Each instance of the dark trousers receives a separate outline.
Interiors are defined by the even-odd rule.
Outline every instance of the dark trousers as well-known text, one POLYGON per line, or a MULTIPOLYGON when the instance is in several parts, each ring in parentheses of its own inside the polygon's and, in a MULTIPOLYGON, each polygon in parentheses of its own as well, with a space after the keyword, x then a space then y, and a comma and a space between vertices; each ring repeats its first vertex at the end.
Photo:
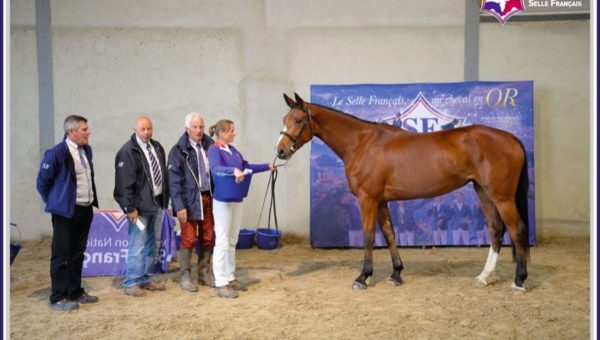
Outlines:
POLYGON ((84 252, 86 248, 88 235, 93 217, 93 210, 91 205, 87 207, 76 206, 74 215, 71 219, 56 214, 52 214, 53 233, 51 258, 50 263, 50 272, 52 284, 51 290, 50 303, 55 303, 65 298, 74 300, 80 297, 83 292, 81 285, 81 279, 84 256, 84 252))

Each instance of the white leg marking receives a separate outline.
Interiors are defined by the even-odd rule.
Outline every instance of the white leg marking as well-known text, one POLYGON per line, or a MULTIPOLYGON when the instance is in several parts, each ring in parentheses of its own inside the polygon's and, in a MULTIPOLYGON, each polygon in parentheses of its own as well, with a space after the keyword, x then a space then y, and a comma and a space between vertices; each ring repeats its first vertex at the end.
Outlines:
POLYGON ((498 256, 499 254, 493 250, 492 246, 490 246, 488 256, 483 270, 481 274, 476 278, 477 284, 485 286, 492 282, 488 282, 488 278, 494 273, 497 261, 498 256))
POLYGON ((519 287, 513 282, 511 285, 511 291, 514 293, 525 293, 526 291, 527 290, 523 287, 519 287))

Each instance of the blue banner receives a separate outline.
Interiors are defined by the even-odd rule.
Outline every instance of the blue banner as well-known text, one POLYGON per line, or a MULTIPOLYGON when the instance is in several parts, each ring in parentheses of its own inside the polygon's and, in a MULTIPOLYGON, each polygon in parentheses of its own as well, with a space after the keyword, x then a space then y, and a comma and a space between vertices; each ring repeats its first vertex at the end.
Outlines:
MULTIPOLYGON (((521 81, 517 82, 483 82, 371 85, 311 85, 311 102, 333 108, 366 120, 394 125, 409 131, 425 133, 475 124, 490 126, 510 132, 520 139, 525 147, 528 160, 529 188, 529 240, 532 245, 536 243, 535 224, 533 97, 533 81, 521 81)), ((432 199, 420 199, 388 203, 398 246, 469 245, 489 245, 489 232, 477 196, 471 183, 451 193, 432 199), (445 220, 442 228, 431 222, 445 220)), ((349 191, 342 161, 319 138, 313 138, 311 152, 311 213, 310 234, 312 247, 363 247, 362 227, 357 200, 349 191)), ((386 245, 378 226, 375 245, 379 247, 386 245)), ((510 244, 510 238, 506 232, 503 243, 510 244)))
MULTIPOLYGON (((82 276, 125 276, 128 248, 128 224, 126 216, 123 212, 114 210, 97 210, 94 215, 88 238, 87 245, 84 255, 84 261, 83 265, 82 276)), ((167 272, 168 268, 168 263, 172 258, 176 256, 176 238, 174 230, 175 220, 168 214, 163 212, 160 217, 162 221, 160 240, 160 244, 157 254, 156 272, 167 272)))

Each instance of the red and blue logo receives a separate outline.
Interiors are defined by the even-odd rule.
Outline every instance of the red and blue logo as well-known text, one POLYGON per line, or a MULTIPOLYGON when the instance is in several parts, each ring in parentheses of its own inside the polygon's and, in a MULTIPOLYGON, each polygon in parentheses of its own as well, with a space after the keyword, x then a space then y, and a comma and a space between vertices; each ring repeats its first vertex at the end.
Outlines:
POLYGON ((498 19, 503 25, 507 22, 510 17, 518 13, 524 12, 526 11, 522 0, 482 0, 481 12, 485 12, 492 15, 498 19))

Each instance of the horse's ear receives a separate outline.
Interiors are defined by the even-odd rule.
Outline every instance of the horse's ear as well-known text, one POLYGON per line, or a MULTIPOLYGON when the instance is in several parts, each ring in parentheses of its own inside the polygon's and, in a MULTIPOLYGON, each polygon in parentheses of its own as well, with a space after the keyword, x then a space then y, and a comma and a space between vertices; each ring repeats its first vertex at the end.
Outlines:
POLYGON ((296 103, 284 93, 283 96, 285 101, 290 108, 292 108, 296 106, 296 103))
POLYGON ((298 106, 302 108, 306 107, 305 106, 305 103, 303 99, 296 93, 294 93, 296 100, 298 106))

